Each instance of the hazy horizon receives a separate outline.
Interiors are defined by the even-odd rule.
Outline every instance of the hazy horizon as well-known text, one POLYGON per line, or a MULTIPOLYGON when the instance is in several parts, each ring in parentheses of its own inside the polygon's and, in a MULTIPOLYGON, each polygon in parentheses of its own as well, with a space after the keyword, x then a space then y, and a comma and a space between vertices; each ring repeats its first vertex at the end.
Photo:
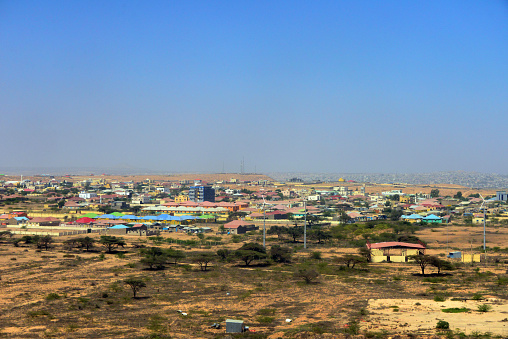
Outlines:
POLYGON ((77 2, 57 1, 0 1, 0 97, 4 144, 0 168, 132 168, 164 173, 239 172, 244 158, 243 172, 370 173, 420 173, 455 171, 508 174, 506 126, 508 121, 508 1, 488 1, 407 2, 399 1, 234 2, 98 1, 77 2))

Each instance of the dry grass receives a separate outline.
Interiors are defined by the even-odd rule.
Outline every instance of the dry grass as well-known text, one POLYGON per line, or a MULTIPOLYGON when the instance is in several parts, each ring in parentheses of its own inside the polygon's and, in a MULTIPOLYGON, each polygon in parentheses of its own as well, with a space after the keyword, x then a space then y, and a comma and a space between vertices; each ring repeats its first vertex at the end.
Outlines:
MULTIPOLYGON (((495 307, 483 318, 500 317, 495 326, 491 326, 492 332, 503 335, 504 315, 508 290, 498 280, 506 271, 506 264, 475 267, 463 266, 447 275, 438 277, 418 277, 419 268, 410 264, 376 264, 354 270, 344 269, 332 263, 332 258, 353 250, 313 244, 308 251, 295 253, 293 265, 279 265, 244 267, 235 262, 229 263, 215 262, 209 271, 203 272, 186 260, 161 271, 146 271, 139 263, 139 256, 133 246, 126 247, 124 259, 114 254, 105 254, 105 260, 99 260, 100 252, 64 251, 59 243, 54 250, 38 252, 32 247, 14 247, 5 243, 0 245, 1 288, 0 307, 3 336, 11 338, 39 338, 43 337, 68 338, 142 338, 156 333, 177 338, 208 338, 223 337, 224 330, 211 329, 209 325, 229 318, 242 319, 254 330, 251 334, 261 338, 295 337, 302 338, 302 333, 307 333, 308 338, 323 336, 327 333, 339 337, 358 328, 364 335, 383 337, 389 335, 418 333, 418 337, 435 334, 433 321, 411 323, 411 318, 422 319, 423 313, 411 317, 405 304, 435 305, 434 298, 438 294, 449 300, 453 298, 470 298, 477 292, 490 299, 496 298, 498 302, 488 301, 495 307), (305 260, 322 274, 316 283, 306 284, 292 277, 295 266, 305 260), (131 276, 142 277, 147 285, 134 300, 123 280, 131 276), (378 311, 376 298, 388 306, 398 306, 399 310, 388 315, 378 311), (403 317, 409 325, 401 327, 393 325, 398 321, 394 316, 403 317), (309 259, 311 251, 321 251, 322 260, 309 259), (176 310, 182 310, 188 316, 183 316, 176 310)), ((443 232, 432 232, 425 230, 418 235, 424 240, 441 244, 443 232)), ((506 242, 506 230, 500 230, 500 236, 492 240, 492 246, 503 246, 506 242)), ((218 248, 183 247, 172 245, 187 252, 212 251, 218 248)), ((139 242, 139 238, 126 237, 129 244, 139 242)), ((228 242, 227 247, 236 248, 242 245, 228 242)), ((171 234, 184 240, 191 236, 171 234)), ((466 239, 461 244, 457 238, 456 246, 464 246, 466 239)), ((453 328, 462 325, 449 321, 453 328)), ((145 245, 154 245, 149 239, 145 245)), ((162 243, 163 248, 171 245, 162 243)))

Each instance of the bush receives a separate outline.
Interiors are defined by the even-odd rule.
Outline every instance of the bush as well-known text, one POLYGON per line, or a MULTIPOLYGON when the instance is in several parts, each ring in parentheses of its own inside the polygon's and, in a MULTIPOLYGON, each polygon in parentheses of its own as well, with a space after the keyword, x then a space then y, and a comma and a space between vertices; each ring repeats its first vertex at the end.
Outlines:
POLYGON ((442 312, 447 313, 464 313, 469 311, 469 309, 464 307, 462 308, 452 308, 442 309, 442 312))
POLYGON ((311 252, 311 254, 310 258, 316 260, 321 260, 322 258, 322 253, 318 251, 313 251, 315 252, 311 252))
POLYGON ((275 317, 269 316, 261 316, 257 318, 257 321, 262 324, 268 324, 272 323, 275 319, 275 317))
POLYGON ((450 328, 449 322, 441 320, 439 320, 436 326, 437 329, 446 329, 446 330, 450 328))
POLYGON ((311 267, 301 267, 297 269, 298 270, 294 273, 294 277, 303 279, 306 284, 309 284, 318 277, 319 277, 319 272, 313 268, 311 267))
POLYGON ((59 294, 55 293, 50 293, 46 298, 47 301, 57 300, 61 298, 61 296, 59 294))
POLYGON ((269 256, 273 261, 281 263, 287 263, 291 261, 292 251, 289 247, 282 247, 278 245, 275 245, 271 247, 269 256))
POLYGON ((476 300, 477 301, 482 300, 484 299, 482 295, 481 294, 477 292, 477 293, 474 294, 472 298, 472 300, 476 300))
POLYGON ((446 298, 440 295, 436 295, 435 297, 434 295, 434 301, 439 302, 443 302, 447 299, 446 298))
POLYGON ((344 332, 348 334, 355 335, 359 334, 360 330, 360 326, 358 322, 356 321, 350 321, 346 326, 344 330, 344 332))
POLYGON ((478 306, 478 311, 481 312, 488 312, 493 308, 489 305, 487 304, 483 304, 478 306))

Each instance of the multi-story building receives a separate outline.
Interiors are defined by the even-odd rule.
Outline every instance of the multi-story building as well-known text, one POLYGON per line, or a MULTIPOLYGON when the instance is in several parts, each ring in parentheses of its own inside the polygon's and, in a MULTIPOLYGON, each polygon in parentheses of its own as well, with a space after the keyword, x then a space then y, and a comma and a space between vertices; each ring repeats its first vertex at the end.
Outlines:
POLYGON ((94 198, 98 196, 97 193, 93 192, 89 192, 83 191, 79 193, 79 197, 83 199, 89 199, 94 198))
POLYGON ((496 200, 501 201, 506 201, 508 200, 508 196, 506 192, 507 191, 497 191, 496 194, 496 200))
POLYGON ((209 201, 210 202, 215 202, 215 189, 212 188, 208 186, 193 186, 189 188, 189 192, 188 196, 190 201, 199 202, 209 201))

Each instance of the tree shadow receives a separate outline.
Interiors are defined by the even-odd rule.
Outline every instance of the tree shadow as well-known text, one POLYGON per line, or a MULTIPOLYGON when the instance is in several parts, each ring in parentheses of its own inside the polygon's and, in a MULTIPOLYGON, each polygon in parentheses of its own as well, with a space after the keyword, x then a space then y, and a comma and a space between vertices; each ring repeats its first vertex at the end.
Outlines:
POLYGON ((152 298, 149 296, 135 296, 137 297, 133 297, 133 299, 138 300, 146 300, 152 298))
POLYGON ((423 275, 420 273, 413 273, 412 276, 419 277, 442 277, 453 276, 453 274, 449 273, 433 273, 423 274, 423 275))

